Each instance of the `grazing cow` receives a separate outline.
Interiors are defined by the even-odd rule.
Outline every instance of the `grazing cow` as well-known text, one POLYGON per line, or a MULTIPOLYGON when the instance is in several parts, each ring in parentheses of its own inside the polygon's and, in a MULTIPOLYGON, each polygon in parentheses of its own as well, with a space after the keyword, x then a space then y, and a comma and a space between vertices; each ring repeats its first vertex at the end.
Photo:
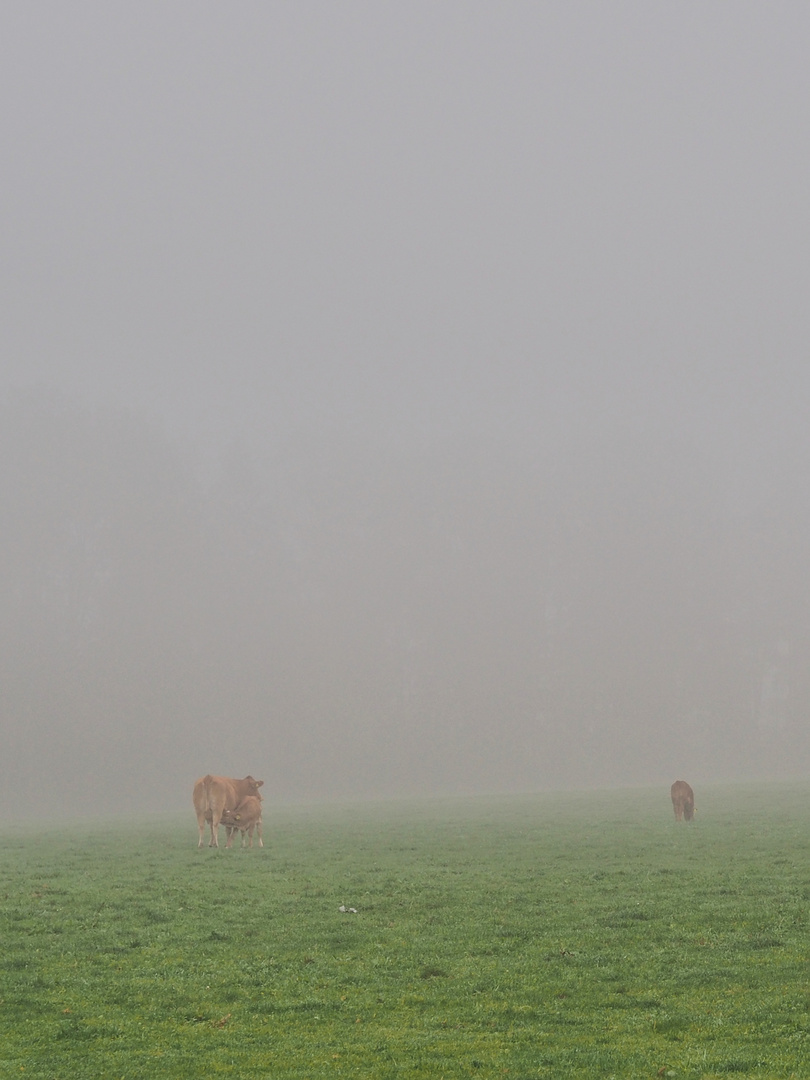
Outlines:
POLYGON ((194 786, 193 801, 199 829, 199 840, 198 847, 202 847, 206 821, 211 825, 211 836, 209 846, 218 847, 218 829, 224 810, 236 808, 245 796, 258 796, 258 790, 264 782, 249 775, 243 779, 236 779, 209 775, 197 780, 194 786))
POLYGON ((680 822, 681 820, 691 821, 695 815, 694 795, 693 790, 689 784, 682 780, 678 780, 671 786, 671 797, 676 820, 680 822))
POLYGON ((237 830, 241 832, 241 846, 246 847, 246 832, 249 839, 249 847, 253 847, 254 828, 258 838, 258 846, 263 848, 262 833, 262 822, 261 817, 262 809, 260 796, 249 795, 243 798, 235 810, 227 809, 223 811, 221 822, 226 828, 228 839, 225 847, 231 847, 234 834, 237 830))

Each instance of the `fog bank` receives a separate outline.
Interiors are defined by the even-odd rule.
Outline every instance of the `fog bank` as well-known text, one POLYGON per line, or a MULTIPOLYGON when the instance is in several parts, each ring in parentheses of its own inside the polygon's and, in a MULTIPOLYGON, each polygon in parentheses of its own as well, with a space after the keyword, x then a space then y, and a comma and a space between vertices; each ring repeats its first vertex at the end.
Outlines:
POLYGON ((263 777, 269 798, 288 799, 493 791, 805 775, 810 767, 807 389, 809 10, 799 5, 410 4, 395 10, 352 0, 344 4, 178 5, 21 5, 6 14, 0 46, 0 125, 9 153, 2 184, 5 316, 0 325, 0 727, 0 808, 12 815, 35 787, 41 814, 189 807, 192 781, 206 771, 263 777))

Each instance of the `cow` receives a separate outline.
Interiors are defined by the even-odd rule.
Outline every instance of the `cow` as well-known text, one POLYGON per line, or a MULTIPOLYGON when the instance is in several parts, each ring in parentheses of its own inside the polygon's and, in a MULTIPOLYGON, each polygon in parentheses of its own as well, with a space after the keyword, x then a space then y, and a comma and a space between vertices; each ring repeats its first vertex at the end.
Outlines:
POLYGON ((209 775, 196 781, 193 791, 193 802, 198 824, 199 834, 198 848, 203 846, 203 839, 206 821, 210 824, 211 832, 209 847, 218 847, 218 829, 223 813, 227 809, 235 809, 245 796, 256 796, 260 799, 258 791, 265 781, 255 779, 249 775, 243 779, 237 779, 209 775))
POLYGON ((693 819, 695 813, 694 796, 693 790, 689 784, 682 780, 677 780, 672 784, 671 791, 671 797, 676 820, 679 822, 683 820, 690 821, 693 819))
POLYGON ((246 832, 249 839, 248 846, 252 848, 254 829, 258 838, 258 846, 263 848, 261 815, 262 809, 260 796, 249 795, 244 797, 235 809, 227 809, 223 811, 221 822, 225 827, 228 836, 226 847, 231 847, 234 835, 237 830, 241 832, 241 846, 246 847, 246 832))

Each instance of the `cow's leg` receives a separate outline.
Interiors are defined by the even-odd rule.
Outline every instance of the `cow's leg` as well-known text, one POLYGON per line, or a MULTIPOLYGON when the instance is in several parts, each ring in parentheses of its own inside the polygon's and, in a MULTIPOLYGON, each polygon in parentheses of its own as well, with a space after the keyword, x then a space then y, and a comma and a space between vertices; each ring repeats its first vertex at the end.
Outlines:
POLYGON ((198 848, 202 848, 204 841, 204 834, 206 822, 204 814, 198 815, 197 814, 199 837, 198 844, 198 848))
POLYGON ((211 838, 209 843, 209 847, 218 847, 218 829, 221 817, 221 811, 215 811, 212 812, 211 825, 211 838))
POLYGON ((262 826, 261 821, 256 823, 256 831, 258 839, 258 845, 261 849, 263 847, 262 834, 262 826))

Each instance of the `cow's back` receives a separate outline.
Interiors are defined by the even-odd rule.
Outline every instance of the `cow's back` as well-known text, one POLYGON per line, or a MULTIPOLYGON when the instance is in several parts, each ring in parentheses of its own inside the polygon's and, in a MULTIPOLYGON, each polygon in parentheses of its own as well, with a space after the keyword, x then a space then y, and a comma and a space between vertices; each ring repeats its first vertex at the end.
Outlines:
POLYGON ((254 797, 260 800, 257 788, 263 785, 263 781, 256 781, 250 776, 240 779, 208 775, 196 781, 193 791, 194 810, 206 812, 221 811, 225 809, 235 809, 245 797, 254 797))
POLYGON ((194 807, 198 815, 202 813, 208 818, 215 812, 221 813, 226 807, 235 807, 240 800, 236 792, 235 781, 230 778, 215 776, 209 774, 195 782, 193 794, 194 807))

